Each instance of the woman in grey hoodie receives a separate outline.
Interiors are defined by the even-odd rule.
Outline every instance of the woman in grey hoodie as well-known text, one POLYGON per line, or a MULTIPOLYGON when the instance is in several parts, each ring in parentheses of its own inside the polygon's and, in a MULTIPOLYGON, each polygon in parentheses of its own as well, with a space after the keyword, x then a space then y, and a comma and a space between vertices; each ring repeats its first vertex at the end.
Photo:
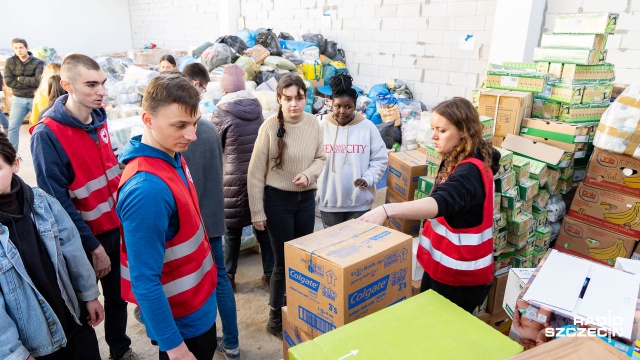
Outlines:
POLYGON ((373 123, 366 120, 362 114, 355 112, 357 93, 352 87, 352 78, 344 73, 331 77, 330 84, 333 94, 333 111, 319 124, 324 141, 324 147, 327 159, 325 167, 318 180, 318 186, 316 198, 325 228, 359 217, 370 209, 376 197, 375 185, 380 179, 387 168, 388 154, 386 147, 379 132, 373 123))

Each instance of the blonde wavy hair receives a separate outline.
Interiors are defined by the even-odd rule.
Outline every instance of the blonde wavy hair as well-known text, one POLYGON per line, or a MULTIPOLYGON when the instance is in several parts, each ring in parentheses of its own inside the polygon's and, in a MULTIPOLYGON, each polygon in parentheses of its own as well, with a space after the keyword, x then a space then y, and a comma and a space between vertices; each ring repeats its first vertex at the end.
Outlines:
POLYGON ((490 168, 492 163, 493 149, 492 145, 487 141, 482 138, 482 124, 480 123, 479 114, 470 101, 461 97, 456 97, 443 101, 433 108, 433 112, 445 118, 461 132, 462 136, 460 142, 450 153, 445 156, 443 167, 437 178, 437 184, 445 181, 462 161, 479 151, 486 168, 490 168))
POLYGON ((48 88, 49 79, 54 75, 59 75, 61 68, 61 64, 56 62, 51 62, 45 66, 42 74, 40 83, 35 93, 42 93, 47 94, 48 88))

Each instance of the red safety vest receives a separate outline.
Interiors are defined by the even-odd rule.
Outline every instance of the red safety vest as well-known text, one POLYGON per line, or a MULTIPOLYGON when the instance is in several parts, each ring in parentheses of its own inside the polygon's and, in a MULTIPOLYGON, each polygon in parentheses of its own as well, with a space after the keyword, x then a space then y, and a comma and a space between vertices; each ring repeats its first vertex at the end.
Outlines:
POLYGON ((485 168, 483 162, 474 158, 469 158, 460 163, 471 162, 480 169, 484 184, 485 195, 482 222, 479 226, 471 228, 457 229, 451 227, 446 221, 444 217, 426 220, 421 235, 417 255, 417 260, 431 277, 438 282, 453 286, 471 286, 488 284, 493 281, 494 273, 493 248, 493 204, 494 184, 492 171, 485 168))
MULTIPOLYGON (((120 188, 133 176, 139 172, 146 172, 156 175, 168 185, 176 202, 180 221, 178 233, 166 243, 165 256, 160 280, 172 311, 173 317, 178 318, 188 315, 198 310, 209 298, 217 286, 217 268, 215 264, 207 235, 201 217, 196 191, 184 158, 182 158, 182 164, 183 170, 188 179, 188 189, 176 170, 164 160, 150 157, 137 157, 127 164, 120 184, 120 188)), ((128 302, 137 303, 132 291, 124 232, 121 226, 122 239, 120 256, 121 276, 121 288, 122 298, 128 302)), ((136 241, 135 238, 127 241, 136 241)))
MULTIPOLYGON (((75 176, 74 180, 68 187, 71 199, 79 213, 90 228, 93 234, 97 235, 116 228, 120 225, 115 209, 116 194, 120 178, 120 171, 118 163, 113 151, 106 123, 96 129, 98 136, 98 141, 94 142, 84 129, 65 126, 46 116, 42 121, 55 135, 70 160, 75 176)), ((30 129, 31 133, 35 126, 30 129)))

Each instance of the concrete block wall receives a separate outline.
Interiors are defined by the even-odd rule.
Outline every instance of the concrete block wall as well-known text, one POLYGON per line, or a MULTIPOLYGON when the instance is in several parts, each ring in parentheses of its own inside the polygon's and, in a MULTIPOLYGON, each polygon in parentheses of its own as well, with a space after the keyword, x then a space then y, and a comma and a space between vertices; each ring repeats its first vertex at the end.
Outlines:
POLYGON ((251 29, 260 28, 273 28, 275 32, 285 31, 295 36, 310 32, 323 34, 326 38, 337 42, 347 55, 347 64, 356 85, 367 89, 374 84, 392 81, 395 77, 404 80, 417 98, 430 107, 447 98, 455 96, 470 96, 471 90, 477 86, 480 76, 487 64, 496 0, 483 1, 421 0, 354 0, 349 2, 330 0, 323 2, 312 0, 241 0, 241 25, 251 29), (476 38, 474 50, 461 50, 458 45, 461 38, 470 34, 476 38))
POLYGON ((616 81, 624 83, 640 82, 640 36, 640 0, 609 0, 605 1, 597 0, 548 0, 543 32, 552 32, 556 13, 584 13, 607 12, 619 12, 620 16, 614 35, 609 36, 607 42, 608 55, 606 60, 615 65, 616 81))

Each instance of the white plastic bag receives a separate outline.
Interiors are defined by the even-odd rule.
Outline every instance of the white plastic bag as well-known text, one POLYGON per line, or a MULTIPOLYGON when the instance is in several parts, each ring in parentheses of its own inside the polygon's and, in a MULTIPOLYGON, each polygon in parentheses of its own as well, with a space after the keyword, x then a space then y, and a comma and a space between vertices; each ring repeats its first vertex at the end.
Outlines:
POLYGON ((598 148, 621 154, 625 154, 636 158, 640 158, 640 121, 640 83, 634 83, 628 87, 611 105, 602 116, 595 135, 593 144, 598 148))

